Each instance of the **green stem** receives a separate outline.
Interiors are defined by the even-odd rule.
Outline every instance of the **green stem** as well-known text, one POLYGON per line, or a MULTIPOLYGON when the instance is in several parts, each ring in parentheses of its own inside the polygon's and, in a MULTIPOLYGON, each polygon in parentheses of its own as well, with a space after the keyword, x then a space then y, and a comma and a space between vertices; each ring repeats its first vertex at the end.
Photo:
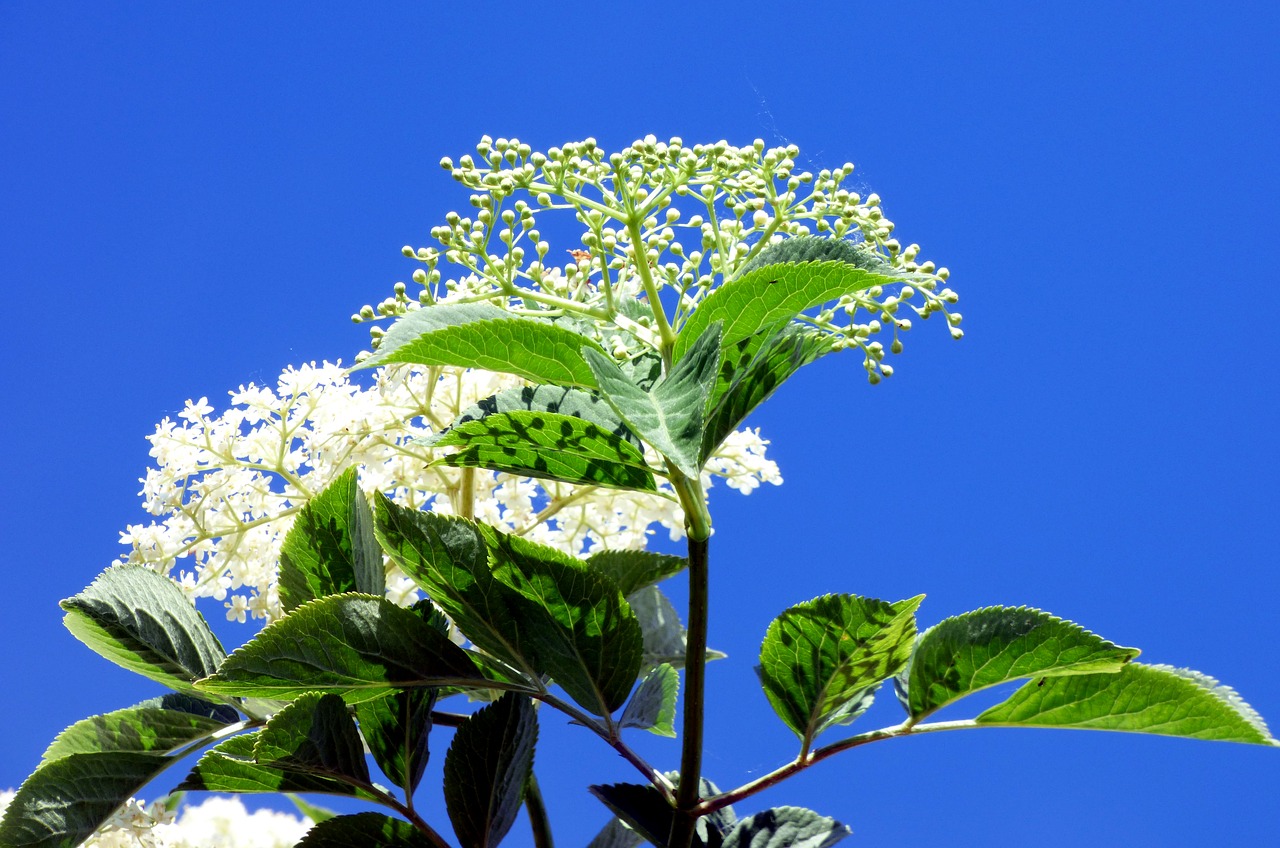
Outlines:
POLYGON ((535 848, 555 848, 546 809, 536 776, 531 770, 525 785, 524 805, 529 818, 535 848))
POLYGON ((641 219, 633 215, 627 222, 627 231, 631 241, 635 264, 657 323, 657 327, 662 344, 663 358, 668 370, 671 364, 671 353, 674 349, 676 335, 668 320, 667 316, 659 298, 659 294, 649 264, 640 225, 641 219))
POLYGON ((680 777, 676 795, 676 809, 669 841, 669 848, 687 848, 691 845, 701 800, 700 793, 704 722, 706 653, 709 591, 708 540, 705 535, 698 539, 691 532, 688 543, 689 601, 687 642, 685 662, 685 690, 680 777))

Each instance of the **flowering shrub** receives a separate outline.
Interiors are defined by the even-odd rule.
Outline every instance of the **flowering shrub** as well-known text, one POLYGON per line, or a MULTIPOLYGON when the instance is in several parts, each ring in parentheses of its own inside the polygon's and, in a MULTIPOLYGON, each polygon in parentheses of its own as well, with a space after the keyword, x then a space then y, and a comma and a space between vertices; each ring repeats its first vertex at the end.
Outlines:
POLYGON ((715 477, 744 492, 782 480, 746 417, 799 369, 834 351, 857 351, 871 384, 890 376, 912 321, 938 315, 952 338, 963 336, 948 273, 898 241, 878 199, 841 187, 853 166, 814 174, 795 170, 795 147, 692 145, 648 138, 610 155, 590 140, 539 153, 514 140, 483 138, 476 155, 441 164, 470 194, 471 215, 449 213, 428 246, 403 251, 422 265, 386 299, 353 317, 372 324, 371 349, 356 356, 373 381, 363 386, 337 364, 286 369, 276 387, 242 386, 219 415, 204 397, 158 427, 142 497, 157 522, 126 529, 129 553, 64 605, 67 627, 91 649, 171 690, 164 696, 78 722, 59 736, 10 803, 0 827, 0 846, 115 845, 128 834, 145 844, 216 844, 222 836, 179 833, 207 807, 191 808, 174 825, 172 804, 143 808, 130 798, 186 754, 208 748, 177 786, 178 791, 334 793, 388 809, 336 817, 312 808, 313 828, 282 830, 304 847, 450 845, 448 838, 414 806, 432 739, 451 731, 442 790, 454 838, 466 848, 498 845, 524 806, 539 847, 552 841, 534 770, 539 708, 565 714, 634 765, 638 782, 589 787, 615 817, 592 843, 595 848, 833 845, 850 831, 832 817, 788 806, 738 817, 732 806, 817 763, 866 744, 925 733, 990 726, 1095 728, 1276 745, 1264 723, 1233 691, 1196 672, 1133 662, 1138 653, 1034 608, 990 607, 947 618, 921 633, 915 616, 923 596, 890 602, 848 594, 825 595, 787 608, 765 631, 757 671, 767 700, 798 742, 796 758, 753 780, 722 791, 702 774, 711 515, 707 495, 715 477), (268 626, 229 656, 191 602, 216 597, 232 619, 265 618, 268 626), (1024 681, 1006 700, 965 720, 930 721, 935 713, 974 692, 1011 681, 1024 681), (846 732, 889 680, 906 714, 898 725, 851 734, 846 732), (651 765, 627 741, 634 730, 679 738, 678 770, 651 765), (686 557, 644 550, 655 525, 686 541, 686 557), (660 584, 687 571, 689 601, 684 624, 660 584), (551 242, 576 225, 571 248, 553 252, 551 242), (393 788, 375 782, 369 759, 393 788))

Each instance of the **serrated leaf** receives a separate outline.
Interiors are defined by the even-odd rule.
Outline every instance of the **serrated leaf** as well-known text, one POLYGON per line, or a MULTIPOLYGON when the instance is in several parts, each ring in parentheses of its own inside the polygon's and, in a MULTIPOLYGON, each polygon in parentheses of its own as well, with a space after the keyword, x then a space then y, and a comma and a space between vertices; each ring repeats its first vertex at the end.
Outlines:
POLYGON ((639 550, 601 550, 589 556, 585 561, 593 570, 609 579, 627 596, 679 573, 687 567, 687 558, 639 550))
MULTIPOLYGON (((837 261, 870 271, 893 275, 895 270, 886 257, 869 244, 844 238, 814 235, 801 235, 782 239, 767 246, 755 257, 740 269, 738 276, 764 266, 786 263, 796 263, 820 261, 837 261)), ((906 278, 925 276, 900 270, 895 272, 906 278)))
POLYGON ((280 564, 279 589, 282 606, 287 613, 310 600, 330 595, 356 591, 377 595, 386 591, 381 551, 373 535, 372 514, 357 482, 357 469, 353 467, 342 474, 300 510, 282 543, 280 564))
MULTIPOLYGON (((716 288, 693 312, 680 330, 675 347, 675 356, 679 361, 692 346, 693 341, 715 322, 723 322, 722 346, 728 347, 770 325, 791 319, 805 310, 837 299, 841 296, 879 285, 887 285, 917 276, 910 273, 891 269, 881 260, 846 251, 837 240, 817 239, 829 242, 838 255, 830 259, 771 261, 752 268, 716 288)), ((781 247, 775 246, 762 252, 760 259, 781 247)))
POLYGON ((978 725, 1089 729, 1146 733, 1210 740, 1279 746, 1258 714, 1231 689, 1198 672, 1166 666, 1129 663, 1116 672, 1042 678, 1024 685, 1007 700, 980 714, 975 720, 978 725))
POLYGON ((284 793, 286 797, 303 817, 310 819, 314 823, 321 823, 337 817, 337 812, 328 808, 313 804, 295 793, 284 793))
POLYGON ((786 324, 779 330, 769 328, 744 339, 725 352, 711 397, 711 407, 704 435, 701 454, 704 461, 711 456, 724 439, 738 427, 754 409, 768 399, 783 383, 802 367, 815 361, 831 351, 831 342, 822 333, 794 324, 786 324))
POLYGON ((710 325, 666 376, 647 392, 632 382, 612 358, 600 351, 584 348, 583 353, 606 399, 632 430, 651 444, 687 476, 697 477, 701 469, 701 448, 705 424, 706 406, 719 364, 720 352, 720 331, 718 325, 710 325))
POLYGON ((382 800, 367 789, 318 772, 285 768, 272 764, 259 764, 254 759, 254 751, 264 730, 230 738, 203 754, 186 777, 174 791, 188 791, 192 790, 237 793, 318 793, 354 797, 377 802, 382 800))
POLYGON ((290 699, 311 691, 339 694, 349 703, 383 697, 395 689, 422 686, 476 686, 483 679, 469 655, 415 612, 398 607, 382 597, 350 594, 327 597, 310 602, 268 626, 224 661, 217 673, 201 681, 200 689, 218 694, 290 699))
MULTIPOLYGON (((668 842, 676 811, 653 785, 620 783, 589 786, 589 791, 610 809, 625 826, 654 845, 665 846, 668 842)), ((724 834, 734 825, 736 818, 731 807, 725 807, 697 820, 692 844, 701 848, 721 848, 724 834)), ((719 789, 710 781, 704 778, 699 781, 700 796, 704 798, 719 794, 719 789)), ((679 782, 679 773, 671 772, 666 775, 676 787, 679 782)))
POLYGON ((252 758, 259 764, 294 772, 299 772, 366 784, 371 781, 360 736, 342 698, 337 695, 312 692, 303 695, 270 719, 258 737, 252 758))
POLYGON ((172 580, 143 566, 115 566, 103 572, 82 592, 60 603, 65 612, 64 623, 74 636, 100 655, 125 668, 178 691, 199 695, 191 683, 214 672, 226 654, 203 618, 172 580))
POLYGON ((679 686, 679 675, 673 666, 664 663, 651 671, 645 676, 628 702, 619 721, 619 726, 648 730, 656 735, 675 738, 676 734, 674 724, 679 686))
POLYGON ((673 604, 656 586, 648 586, 630 594, 627 599, 641 627, 643 639, 643 667, 652 668, 665 663, 677 668, 684 668, 686 653, 686 631, 673 604))
POLYGON ((729 831, 725 838, 723 848, 828 848, 851 834, 851 829, 835 820, 804 808, 783 806, 770 809, 741 820, 729 831))
POLYGON ((628 441, 594 423, 571 416, 541 412, 514 411, 499 413, 455 426, 436 442, 436 447, 459 446, 461 450, 436 461, 453 467, 481 467, 529 477, 639 491, 656 491, 655 481, 641 451, 628 441))
POLYGON ((445 610, 464 634, 481 649, 531 677, 550 675, 583 707, 601 716, 622 706, 638 673, 643 649, 639 624, 616 587, 581 561, 552 548, 502 534, 490 527, 401 507, 382 497, 378 508, 379 536, 396 562, 445 610))
POLYGON ((435 844, 409 822, 374 812, 365 812, 326 819, 312 827, 295 848, 351 848, 356 845, 362 848, 431 848, 435 844))
POLYGON ((438 694, 436 689, 419 688, 398 691, 387 697, 358 704, 355 708, 361 732, 375 760, 386 776, 410 795, 416 790, 429 759, 428 739, 432 726, 431 714, 438 694))
POLYGON ((24 782, 10 802, 0 823, 0 844, 8 848, 72 848, 85 840, 121 806, 175 759, 162 754, 133 751, 110 751, 72 754, 44 763, 24 782))
POLYGON ((185 695, 173 694, 127 708, 88 718, 75 723, 60 733, 43 753, 41 764, 74 754, 98 752, 125 751, 166 754, 173 749, 188 745, 217 731, 238 719, 236 712, 228 707, 211 704, 185 695))
POLYGON ((914 613, 924 596, 891 603, 847 594, 823 596, 787 609, 769 626, 762 644, 760 660, 761 683, 770 702, 780 717, 800 737, 806 750, 814 738, 832 723, 848 721, 848 704, 858 701, 901 668, 908 660, 916 631, 914 613))
POLYGON ((458 729, 446 756, 444 771, 444 792, 448 813, 462 848, 490 848, 497 845, 510 829, 522 802, 525 783, 532 769, 537 735, 537 722, 532 704, 527 697, 509 693, 470 716, 458 729))
POLYGON ((519 636, 522 653, 531 655, 538 670, 551 676, 579 705, 598 715, 608 715, 624 704, 642 665, 643 639, 639 622, 617 587, 593 572, 587 564, 555 549, 512 536, 495 534, 493 576, 524 600, 513 608, 521 628, 519 636))
POLYGON ((595 382, 580 353, 585 342, 589 348, 602 351, 596 343, 573 331, 539 319, 516 317, 490 303, 434 305, 408 313, 393 324, 382 338, 377 352, 357 366, 363 368, 395 363, 406 363, 474 368, 517 375, 535 383, 595 387, 595 382))
POLYGON ((1116 672, 1140 653, 1137 649, 1120 647, 1070 622, 1032 608, 995 606, 948 618, 922 634, 911 658, 907 697, 910 715, 917 720, 966 695, 1003 682, 1021 678, 1116 672))
MULTIPOLYGON (((552 413, 574 417, 596 425, 640 449, 644 444, 624 423, 600 394, 575 388, 550 385, 538 385, 508 389, 486 398, 467 408, 450 425, 450 429, 497 414, 522 411, 552 413)), ((414 440, 417 444, 432 447, 451 430, 447 430, 414 440)), ((654 357, 659 375, 661 363, 660 358, 654 357)))

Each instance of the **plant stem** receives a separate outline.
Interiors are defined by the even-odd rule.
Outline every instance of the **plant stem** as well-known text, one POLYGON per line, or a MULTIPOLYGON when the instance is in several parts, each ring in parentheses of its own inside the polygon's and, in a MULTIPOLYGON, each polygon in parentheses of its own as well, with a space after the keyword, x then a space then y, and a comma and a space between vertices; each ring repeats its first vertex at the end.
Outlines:
POLYGON ((555 848, 546 809, 536 776, 531 770, 525 786, 524 804, 530 821, 535 848, 555 848))
POLYGON ((709 588, 708 539, 690 535, 688 544, 689 562, 689 604, 687 641, 685 663, 685 690, 680 777, 676 795, 676 810, 669 841, 669 848, 687 848, 691 845, 700 802, 700 792, 704 721, 705 675, 709 588))

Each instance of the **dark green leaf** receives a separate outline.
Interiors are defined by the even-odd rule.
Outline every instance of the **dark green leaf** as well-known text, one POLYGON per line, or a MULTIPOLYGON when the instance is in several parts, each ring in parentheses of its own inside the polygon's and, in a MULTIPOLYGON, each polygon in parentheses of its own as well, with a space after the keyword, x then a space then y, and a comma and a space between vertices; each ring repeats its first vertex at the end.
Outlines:
POLYGON ((641 589, 657 583, 681 572, 687 567, 687 558, 638 550, 602 550, 588 557, 586 561, 591 568, 611 580, 626 597, 641 589))
POLYGON ((386 775, 410 795, 415 792, 429 758, 428 739, 432 728, 431 713, 436 701, 437 689, 417 688, 398 691, 387 697, 358 704, 356 710, 361 731, 375 760, 386 775))
POLYGON ((723 848, 829 848, 850 834, 851 829, 833 819, 822 816, 808 809, 784 806, 770 809, 741 820, 729 831, 725 838, 723 848))
POLYGON ((909 712, 917 720, 968 694, 1012 679, 1117 672, 1140 652, 1136 649, 1118 646, 1074 624, 1033 608, 994 606, 946 619, 923 633, 912 656, 907 679, 909 712))
POLYGON ((1139 732, 1209 740, 1280 746, 1258 714, 1231 689, 1198 672, 1165 666, 1130 663, 1117 672, 1048 677, 1025 684, 1004 702, 980 714, 975 721, 980 725, 1029 726, 1139 732))
POLYGON ((634 831, 615 816, 611 818, 590 842, 586 848, 636 848, 645 842, 644 838, 634 831))
MULTIPOLYGON (((640 449, 643 443, 625 424, 599 394, 574 388, 549 385, 516 387, 503 391, 482 400, 463 411, 451 424, 452 428, 496 414, 524 411, 553 413, 578 418, 596 425, 640 449)), ((434 446, 450 429, 413 441, 426 446, 434 446)), ((660 371, 660 359, 655 358, 660 371)))
POLYGON ((361 813, 330 818, 313 826, 295 848, 394 848, 430 848, 434 844, 414 826, 403 820, 372 812, 361 813))
POLYGON ((661 664, 645 676, 627 704, 619 722, 619 726, 644 729, 661 736, 676 737, 674 723, 679 687, 679 674, 670 664, 661 664))
POLYGON ((458 729, 446 756, 444 771, 444 791, 448 813, 462 848, 490 848, 497 845, 510 829, 522 802, 525 783, 532 769, 537 733, 537 724, 533 706, 527 697, 509 693, 470 716, 458 729))
POLYGON ((270 719, 258 737, 254 750, 254 760, 261 765, 267 765, 287 771, 305 773, 365 784, 371 781, 360 736, 342 698, 337 695, 311 692, 303 695, 270 719))
POLYGON ((362 362, 359 367, 370 367, 393 363, 408 363, 475 368, 518 375, 532 382, 590 387, 596 384, 580 353, 585 342, 590 349, 601 350, 597 344, 570 330, 539 319, 516 317, 491 304, 473 303, 430 306, 407 314, 396 321, 383 337, 375 354, 362 362))
POLYGON ((888 285, 917 275, 889 268, 880 260, 871 260, 860 263, 869 267, 859 267, 856 254, 843 255, 844 248, 835 248, 841 256, 814 261, 781 261, 755 267, 718 287, 693 312, 680 330, 675 349, 677 359, 682 358, 701 334, 715 322, 723 322, 722 346, 731 346, 770 325, 789 320, 805 310, 877 285, 888 285))
POLYGON ((437 447, 460 446, 461 450, 437 461, 455 467, 481 467, 529 477, 640 491, 656 491, 656 485, 642 452, 628 441, 591 422, 571 416, 540 412, 512 411, 457 425, 435 443, 437 447))
POLYGON ((236 793, 319 793, 355 797, 371 801, 380 801, 379 796, 364 788, 354 786, 343 780, 313 771, 302 771, 257 763, 254 759, 254 751, 263 731, 259 731, 230 738, 204 754, 175 791, 191 790, 236 793))
MULTIPOLYGON (((786 238, 767 246, 755 257, 740 269, 738 276, 764 266, 786 263, 797 263, 821 261, 837 261, 862 269, 892 276, 896 273, 885 256, 866 243, 827 236, 808 235, 786 238)), ((917 277, 922 275, 897 271, 904 278, 917 277)))
POLYGON ((60 603, 65 612, 64 623, 76 638, 104 657, 121 666, 178 691, 198 694, 191 683, 214 672, 226 653, 202 617, 172 580, 143 566, 117 566, 105 570, 86 590, 60 603))
POLYGON ((587 564, 557 550, 513 536, 496 533, 493 576, 518 594, 523 602, 515 606, 521 650, 532 657, 538 670, 551 676, 579 705, 598 715, 610 714, 624 703, 640 671, 643 652, 643 638, 638 620, 615 585, 595 573, 587 564))
POLYGON ((201 689, 220 694, 290 699, 309 691, 336 693, 351 703, 386 696, 392 689, 422 686, 473 686, 482 680, 479 672, 467 653, 412 611, 398 607, 383 598, 349 593, 315 600, 266 627, 259 635, 228 657, 216 674, 200 682, 201 689))
POLYGON ((805 749, 826 726, 850 719, 846 708, 902 668, 909 657, 916 631, 914 613, 924 596, 892 603, 844 594, 823 596, 788 609, 770 625, 761 647, 760 670, 762 685, 776 712, 801 739, 805 749))
POLYGON ((280 566, 279 591, 283 608, 288 612, 313 599, 353 591, 380 594, 385 590, 381 552, 372 533, 372 516, 363 494, 358 487, 356 467, 352 467, 304 506, 297 516, 282 544, 280 566))
POLYGON ((795 372, 831 351, 831 341, 820 332, 794 324, 787 324, 780 330, 767 329, 740 341, 735 347, 726 351, 711 397, 711 409, 703 439, 702 455, 704 462, 728 435, 736 429, 754 409, 766 400, 795 372))
MULTIPOLYGON (((667 844, 674 819, 674 809, 653 785, 619 783, 589 786, 589 791, 605 804, 628 828, 655 845, 663 846, 667 844)), ((732 807, 725 807, 698 820, 695 829, 693 845, 702 848, 721 848, 724 833, 732 828, 736 820, 732 807)), ((710 780, 700 779, 700 796, 704 798, 719 794, 719 790, 710 780)), ((679 773, 671 772, 666 775, 676 787, 679 783, 679 773)))
POLYGON ((84 719, 68 727, 55 738, 42 757, 42 764, 74 754, 95 752, 126 751, 165 754, 173 749, 188 745, 211 734, 237 720, 234 710, 210 704, 184 695, 175 694, 162 699, 155 699, 136 706, 84 719))
POLYGON ((651 444, 687 476, 697 478, 701 469, 701 452, 707 402, 715 379, 720 357, 720 331, 718 325, 710 325, 671 371, 649 391, 645 391, 630 380, 612 358, 601 352, 585 347, 583 352, 606 399, 632 430, 651 444))
POLYGON ((72 848, 86 839, 124 803, 175 759, 161 754, 132 751, 112 751, 71 754, 43 764, 22 784, 7 808, 0 826, 0 844, 7 848, 72 848))

